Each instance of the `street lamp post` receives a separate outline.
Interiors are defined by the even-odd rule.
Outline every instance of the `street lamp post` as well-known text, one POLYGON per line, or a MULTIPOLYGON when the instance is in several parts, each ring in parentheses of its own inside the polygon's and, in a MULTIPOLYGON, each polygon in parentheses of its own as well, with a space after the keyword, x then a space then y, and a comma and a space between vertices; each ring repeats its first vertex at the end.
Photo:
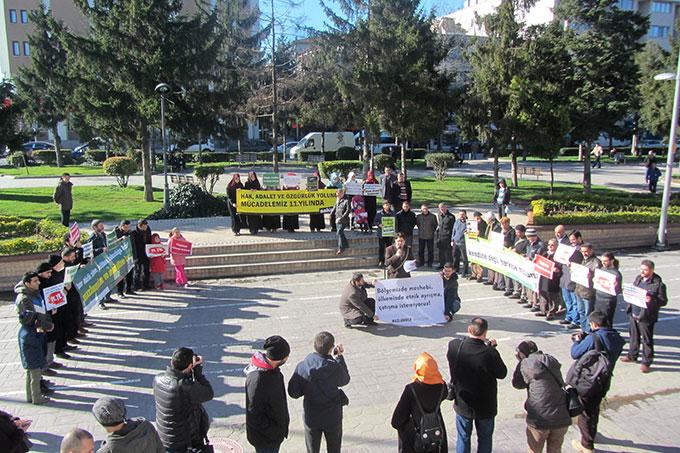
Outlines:
POLYGON ((655 80, 675 80, 675 87, 672 118, 670 127, 668 151, 662 203, 660 217, 656 247, 658 249, 664 249, 668 247, 667 229, 668 215, 668 211, 670 204, 672 177, 672 171, 674 162, 674 158, 677 146, 676 142, 677 136, 678 112, 680 105, 680 52, 679 50, 676 70, 676 74, 669 73, 659 74, 655 76, 655 80))
POLYGON ((165 83, 160 83, 155 87, 155 91, 160 94, 161 125, 163 160, 164 183, 163 202, 163 206, 166 211, 169 207, 169 191, 167 167, 167 148, 165 124, 165 95, 170 92, 170 86, 165 83))

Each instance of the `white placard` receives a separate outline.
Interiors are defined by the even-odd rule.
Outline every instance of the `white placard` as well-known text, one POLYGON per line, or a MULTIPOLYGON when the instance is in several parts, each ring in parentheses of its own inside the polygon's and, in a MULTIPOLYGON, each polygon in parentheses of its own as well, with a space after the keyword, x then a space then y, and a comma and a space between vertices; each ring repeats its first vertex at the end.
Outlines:
POLYGON ((590 288, 590 282, 589 278, 590 274, 590 270, 588 267, 575 263, 570 263, 570 275, 571 281, 587 288, 590 288))
POLYGON ((479 234, 478 226, 478 222, 476 220, 472 220, 468 219, 466 222, 466 227, 468 232, 471 233, 475 234, 479 234))
POLYGON ((381 185, 379 184, 365 183, 363 186, 363 195, 366 196, 373 196, 378 197, 382 196, 382 192, 381 185))
POLYGON ((600 269, 594 270, 593 283, 593 288, 600 291, 613 296, 617 296, 616 287, 616 275, 605 271, 600 269))
POLYGON ((67 303, 66 296, 64 292, 64 282, 43 289, 43 297, 45 302, 46 308, 49 310, 59 308, 67 303))
POLYGON ((445 322, 444 311, 444 294, 442 277, 437 274, 425 276, 399 279, 380 280, 376 282, 376 314, 381 322, 405 326, 431 325, 445 322))
POLYGON ((362 184, 358 182, 354 181, 349 181, 345 183, 345 194, 354 196, 355 195, 362 195, 363 193, 362 188, 362 184))
POLYGON ((151 244, 146 244, 145 247, 147 257, 151 258, 156 257, 163 257, 168 255, 169 244, 153 243, 151 244))
POLYGON ((295 173, 287 173, 283 175, 283 185, 287 188, 295 188, 300 186, 301 178, 299 174, 295 173))
POLYGON ((64 285, 71 284, 76 273, 79 268, 79 266, 75 265, 76 266, 71 266, 65 267, 65 270, 64 285))
POLYGON ((92 242, 87 242, 83 244, 82 243, 83 253, 83 257, 86 258, 93 258, 93 246, 92 242))
POLYGON ((409 273, 414 271, 418 269, 417 268, 416 260, 406 260, 403 267, 406 272, 410 272, 409 273))
POLYGON ((554 261, 558 263, 565 264, 569 265, 569 260, 576 250, 576 247, 572 247, 572 246, 561 243, 559 243, 554 256, 554 261))
POLYGON ((623 295, 624 301, 630 304, 638 306, 645 309, 647 308, 647 303, 646 299, 647 295, 647 291, 632 284, 623 284, 623 295))
POLYGON ((495 232, 491 231, 490 234, 489 240, 490 240, 492 247, 499 250, 504 248, 504 237, 503 233, 499 232, 495 232))

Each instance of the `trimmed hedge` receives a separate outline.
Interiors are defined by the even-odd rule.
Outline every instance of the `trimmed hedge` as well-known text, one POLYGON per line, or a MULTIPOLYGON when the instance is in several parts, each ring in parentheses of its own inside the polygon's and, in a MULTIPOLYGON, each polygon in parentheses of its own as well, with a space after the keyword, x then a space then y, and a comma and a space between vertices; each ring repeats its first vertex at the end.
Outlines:
POLYGON ((25 157, 25 154, 21 151, 15 151, 8 156, 8 161, 9 165, 16 167, 23 167, 25 162, 28 165, 30 165, 29 159, 25 157))
MULTIPOLYGON (((45 164, 52 165, 56 164, 56 154, 54 150, 37 150, 32 152, 33 159, 45 164)), ((74 160, 71 155, 71 151, 67 149, 61 149, 60 153, 62 157, 62 163, 66 165, 70 165, 74 163, 74 160)))
MULTIPOLYGON (((550 224, 609 224, 632 223, 655 223, 659 221, 661 207, 648 205, 618 204, 595 203, 587 201, 576 201, 541 199, 531 201, 534 223, 539 225, 550 224)), ((680 222, 680 207, 676 205, 669 208, 668 216, 669 222, 680 222)))
POLYGON ((341 176, 346 177, 351 171, 355 170, 359 170, 361 173, 362 166, 362 162, 353 160, 351 161, 341 161, 337 161, 323 162, 318 163, 318 167, 321 178, 329 178, 331 174, 335 172, 340 174, 341 176))
MULTIPOLYGON (((299 156, 299 161, 307 162, 310 155, 322 155, 322 153, 317 151, 300 151, 299 156)), ((324 154, 325 158, 325 161, 333 161, 337 160, 337 152, 333 151, 328 151, 324 154)))
POLYGON ((0 220, 0 238, 13 238, 33 235, 36 231, 38 224, 35 220, 29 219, 22 219, 15 217, 2 217, 0 220))
POLYGON ((13 255, 30 254, 46 252, 54 252, 60 250, 63 243, 61 239, 57 239, 47 240, 39 236, 31 236, 0 241, 0 255, 13 255))
POLYGON ((108 174, 116 177, 116 179, 120 187, 125 188, 128 184, 129 177, 139 171, 138 163, 132 157, 115 156, 117 157, 111 157, 103 163, 103 170, 108 174))
MULTIPOLYGON (((24 229, 25 237, 20 237, 12 236, 8 239, 4 239, 0 240, 0 255, 10 255, 27 254, 58 251, 62 248, 64 235, 68 233, 68 228, 55 221, 44 219, 38 222, 28 219, 21 219, 16 217, 2 216, 0 219, 0 225, 4 224, 15 223, 17 226, 21 224, 24 229)), ((82 232, 82 241, 86 240, 88 233, 82 232)))
MULTIPOLYGON (((90 162, 103 163, 106 159, 106 150, 93 150, 87 149, 84 154, 86 161, 90 162)), ((108 151, 109 157, 120 156, 125 156, 127 153, 120 151, 108 151)))

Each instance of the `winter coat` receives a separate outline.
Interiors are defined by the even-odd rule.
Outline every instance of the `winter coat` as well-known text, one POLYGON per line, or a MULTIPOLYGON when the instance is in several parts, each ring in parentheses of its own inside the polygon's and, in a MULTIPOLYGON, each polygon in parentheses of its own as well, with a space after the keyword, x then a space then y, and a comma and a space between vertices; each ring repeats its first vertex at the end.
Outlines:
MULTIPOLYGON (((556 293, 560 292, 560 286, 559 284, 562 273, 562 264, 555 262, 555 266, 552 279, 549 279, 543 276, 540 277, 539 284, 539 291, 546 293, 556 293)), ((542 255, 544 256, 554 262, 554 254, 550 254, 549 252, 542 255)))
POLYGON ((0 410, 0 445, 2 445, 4 453, 22 453, 30 451, 30 450, 33 445, 30 441, 27 434, 15 424, 14 417, 7 413, 0 410))
POLYGON ((73 184, 69 180, 69 182, 60 181, 55 190, 53 197, 55 203, 60 204, 63 211, 71 210, 73 206, 72 189, 73 184))
POLYGON ((560 370, 561 365, 556 358, 538 351, 519 361, 513 374, 512 385, 517 389, 527 389, 527 397, 524 407, 527 412, 526 419, 527 425, 537 429, 553 429, 570 426, 572 421, 566 406, 566 395, 563 389, 564 381, 560 370))
POLYGON ((427 216, 421 213, 416 216, 416 225, 418 229, 418 239, 429 240, 434 239, 434 237, 438 224, 436 216, 433 214, 428 212, 427 216))
POLYGON ((108 241, 105 232, 99 233, 95 233, 93 232, 88 241, 92 243, 93 251, 93 256, 95 257, 99 255, 104 252, 104 248, 108 248, 108 241))
POLYGON ((168 366, 166 371, 156 376, 153 382, 153 391, 156 409, 156 423, 160 437, 166 449, 185 449, 203 445, 203 439, 209 428, 209 420, 202 404, 213 399, 214 395, 213 388, 202 372, 202 364, 193 368, 192 374, 187 374, 168 366))
POLYGON ((125 424, 120 430, 108 434, 106 439, 102 441, 101 447, 97 451, 97 453, 137 453, 141 452, 150 453, 164 453, 165 449, 157 432, 152 423, 143 418, 139 417, 126 420, 125 424))
POLYGON ((634 281, 634 285, 638 287, 646 290, 651 299, 647 304, 646 309, 630 304, 626 312, 636 317, 639 321, 646 322, 656 322, 658 319, 658 315, 660 308, 666 305, 668 301, 666 287, 661 278, 658 274, 654 273, 649 281, 643 281, 642 277, 638 275, 634 281))
MULTIPOLYGON (((391 426, 399 432, 399 447, 398 451, 401 453, 415 453, 414 446, 416 431, 416 423, 420 423, 422 414, 419 410, 411 389, 414 390, 424 411, 429 412, 434 412, 441 404, 445 398, 446 394, 445 384, 425 384, 419 381, 415 381, 405 386, 399 401, 393 413, 391 421, 391 426)), ((448 452, 446 429, 440 410, 440 421, 443 431, 443 444, 440 452, 448 452)))
POLYGON ((478 339, 472 338, 463 339, 455 339, 449 342, 447 357, 449 364, 451 378, 454 383, 456 391, 456 398, 454 408, 457 414, 467 418, 482 419, 493 418, 497 413, 497 380, 506 378, 507 369, 498 351, 493 347, 478 339), (459 345, 464 342, 460 350, 459 345))
POLYGON ((402 182, 396 182, 395 187, 395 202, 402 203, 405 201, 411 202, 412 198, 412 189, 411 184, 409 180, 406 180, 402 182))
POLYGON ((582 265, 590 268, 589 283, 588 287, 578 284, 575 285, 575 290, 576 296, 582 299, 588 300, 594 302, 595 300, 595 291, 592 287, 593 285, 592 283, 594 270, 601 268, 601 264, 600 259, 592 255, 588 258, 583 260, 582 265))
POLYGON ((536 255, 544 255, 547 251, 547 247, 545 243, 539 238, 535 242, 531 243, 529 240, 526 249, 526 256, 529 260, 533 261, 536 255))
POLYGON ((343 414, 343 406, 349 403, 344 392, 338 388, 348 384, 351 380, 343 355, 335 358, 329 355, 325 356, 315 352, 310 354, 301 362, 297 366, 288 384, 288 395, 295 399, 303 397, 304 419, 305 425, 313 429, 329 430, 334 431, 341 426, 343 414))
POLYGON ((413 260, 412 249, 404 244, 401 255, 397 255, 397 251, 399 250, 395 244, 386 248, 385 253, 385 264, 387 267, 387 275, 389 279, 398 278, 408 278, 412 275, 403 268, 406 260, 413 260))
POLYGON ((46 313, 45 306, 41 296, 39 292, 30 291, 25 285, 21 284, 21 286, 14 289, 17 293, 15 303, 17 312, 21 326, 19 330, 18 337, 19 348, 23 369, 39 369, 45 367, 45 354, 46 336, 44 332, 38 332, 36 328, 41 328, 45 331, 50 330, 54 327, 49 314, 46 313))
POLYGON ((494 218, 494 219, 488 222, 486 228, 484 237, 486 238, 490 238, 490 233, 493 232, 500 232, 502 228, 499 221, 494 218))
MULTIPOLYGON (((576 284, 571 281, 570 271, 569 266, 563 266, 562 272, 563 270, 562 276, 560 279, 560 287, 568 290, 569 291, 575 291, 576 284)), ((569 263, 574 263, 581 264, 583 261, 583 256, 580 251, 576 250, 569 259, 569 263)))
POLYGON ((156 257, 150 258, 150 272, 155 273, 160 273, 162 274, 166 272, 166 256, 158 256, 156 257))
POLYGON ((646 181, 653 182, 657 182, 659 179, 662 173, 661 172, 658 168, 654 168, 648 167, 646 173, 646 181))
POLYGON ((487 228, 487 222, 482 219, 477 222, 478 236, 478 237, 482 238, 486 238, 487 228))
POLYGON ((501 231, 504 237, 504 247, 507 248, 512 248, 515 244, 516 234, 514 228, 510 228, 505 232, 501 231))
POLYGON ((413 235, 413 231, 417 224, 417 220, 416 215, 412 210, 406 211, 401 210, 395 215, 396 221, 396 231, 404 234, 408 236, 413 235))
POLYGON ((522 239, 516 239, 516 240, 512 248, 514 252, 519 254, 523 256, 526 256, 527 250, 529 243, 528 239, 524 238, 520 238, 522 239))
POLYGON ((383 229, 378 226, 382 224, 382 219, 385 217, 394 217, 395 215, 393 211, 391 209, 387 214, 382 208, 381 210, 377 212, 375 217, 373 226, 374 226, 378 227, 376 231, 377 231, 377 235, 379 238, 382 237, 382 230, 383 229))
POLYGON ((380 183, 381 185, 381 193, 383 199, 392 202, 395 197, 395 191, 398 198, 398 189, 396 177, 391 174, 389 175, 383 175, 380 183))
POLYGON ((577 360, 583 356, 587 352, 595 349, 595 342, 592 335, 597 335, 608 355, 612 371, 623 349, 625 341, 615 329, 608 327, 600 327, 590 333, 581 340, 573 343, 570 351, 572 359, 577 360))
POLYGON ((453 274, 449 279, 445 278, 442 273, 444 293, 444 313, 452 317, 460 308, 461 303, 458 291, 458 284, 457 280, 458 278, 457 274, 453 274))
POLYGON ((146 245, 152 243, 151 238, 152 235, 151 228, 147 225, 146 231, 142 230, 137 226, 130 234, 132 240, 133 256, 135 260, 143 262, 148 261, 149 259, 146 254, 146 245))
MULTIPOLYGON (((186 264, 186 256, 182 255, 174 254, 170 253, 170 263, 176 266, 178 265, 182 266, 186 264)), ((170 250, 172 250, 174 242, 177 240, 185 240, 185 238, 181 235, 170 237, 168 245, 170 250)))
POLYGON ((335 215, 335 221, 337 225, 343 225, 347 228, 350 224, 350 212, 351 214, 350 204, 349 200, 345 197, 340 199, 336 199, 335 205, 331 213, 331 216, 335 215))
POLYGON ((453 242, 459 246, 464 246, 465 242, 465 233, 467 229, 467 221, 462 221, 458 218, 454 221, 451 237, 451 242, 453 242))
POLYGON ((341 296, 340 305, 340 312, 344 319, 349 320, 353 320, 365 316, 371 318, 373 318, 375 314, 365 303, 368 298, 366 288, 371 288, 374 286, 367 283, 363 286, 356 286, 351 280, 344 289, 341 296))
POLYGON ((451 237, 455 220, 454 216, 448 211, 443 215, 439 214, 438 223, 438 227, 435 234, 435 241, 438 245, 442 247, 450 245, 451 237))
POLYGON ((250 444, 257 448, 277 448, 288 435, 289 424, 290 420, 286 397, 286 391, 283 376, 279 368, 273 368, 266 360, 262 353, 257 352, 252 357, 249 365, 245 368, 246 378, 245 390, 246 394, 246 424, 247 438, 250 444))

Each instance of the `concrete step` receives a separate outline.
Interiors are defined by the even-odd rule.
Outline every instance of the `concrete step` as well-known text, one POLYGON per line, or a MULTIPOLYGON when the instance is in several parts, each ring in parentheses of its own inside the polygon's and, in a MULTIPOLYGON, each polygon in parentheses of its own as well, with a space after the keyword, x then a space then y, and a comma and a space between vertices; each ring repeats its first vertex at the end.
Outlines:
MULTIPOLYGON (((252 242, 232 242, 228 244, 224 244, 207 246, 195 246, 192 251, 193 256, 215 255, 233 253, 246 253, 265 252, 296 249, 295 250, 321 249, 335 247, 337 240, 335 235, 328 233, 324 239, 307 239, 304 234, 300 235, 298 240, 287 240, 252 242)), ((367 235, 355 235, 350 232, 347 236, 350 243, 350 247, 358 247, 364 245, 370 245, 377 244, 377 238, 375 234, 367 235)), ((317 237, 320 233, 314 233, 317 237)))
MULTIPOLYGON (((296 261, 310 259, 331 258, 335 256, 336 246, 331 247, 313 249, 299 248, 284 250, 248 252, 239 252, 205 255, 196 255, 187 257, 186 269, 198 267, 213 266, 235 264, 252 264, 262 262, 296 261)), ((378 248, 376 240, 371 245, 365 244, 357 244, 353 243, 350 248, 346 250, 343 256, 373 256, 377 257, 378 248)))

